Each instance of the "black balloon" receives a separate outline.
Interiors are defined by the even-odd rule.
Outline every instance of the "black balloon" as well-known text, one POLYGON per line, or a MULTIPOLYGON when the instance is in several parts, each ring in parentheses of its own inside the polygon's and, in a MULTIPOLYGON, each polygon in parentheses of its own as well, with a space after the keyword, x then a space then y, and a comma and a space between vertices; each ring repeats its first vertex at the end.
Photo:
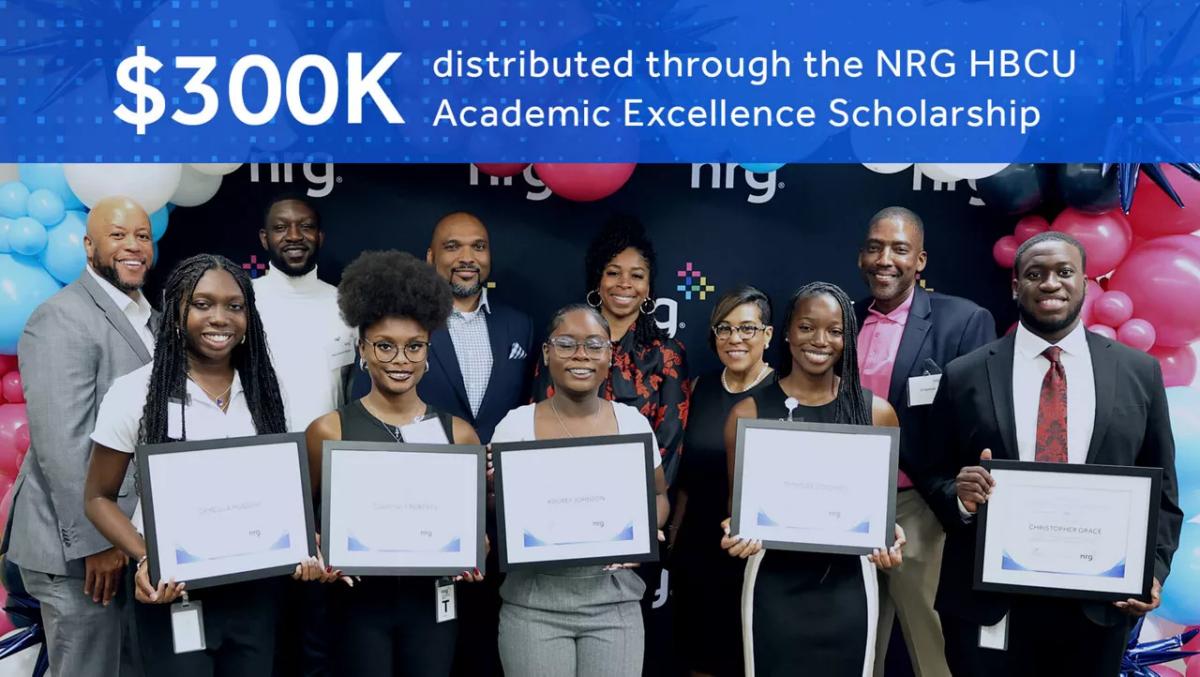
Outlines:
POLYGON ((1102 171, 1103 165, 1096 163, 1069 163, 1056 166, 1057 181, 1061 197, 1067 205, 1082 211, 1097 213, 1107 211, 1121 205, 1117 179, 1118 173, 1115 165, 1111 165, 1107 174, 1102 171))
POLYGON ((1011 215, 1022 214, 1035 209, 1042 201, 1049 178, 1046 166, 1024 163, 1013 163, 997 174, 976 181, 976 192, 987 206, 1011 215))

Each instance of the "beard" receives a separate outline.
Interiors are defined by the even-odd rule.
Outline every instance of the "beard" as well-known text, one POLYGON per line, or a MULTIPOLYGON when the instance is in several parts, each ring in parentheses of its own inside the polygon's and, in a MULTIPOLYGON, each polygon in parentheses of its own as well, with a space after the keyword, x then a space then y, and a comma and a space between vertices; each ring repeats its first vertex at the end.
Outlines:
POLYGON ((139 282, 135 284, 126 283, 120 278, 115 265, 110 264, 106 265, 101 262, 98 256, 93 256, 90 262, 91 266, 95 272, 119 290, 125 293, 130 293, 139 290, 143 284, 139 282))
POLYGON ((1027 328, 1040 335, 1047 335, 1056 333, 1071 326, 1080 316, 1083 304, 1081 299, 1062 320, 1047 321, 1041 320, 1019 303, 1018 307, 1019 319, 1027 328))
POLYGON ((483 280, 480 269, 476 267, 466 267, 455 269, 451 271, 451 279, 450 283, 452 294, 458 298, 470 298, 481 293, 483 286, 483 280), (476 282, 469 285, 454 281, 453 275, 458 272, 462 272, 467 271, 476 273, 476 282))
POLYGON ((280 251, 278 251, 273 248, 268 248, 268 256, 270 263, 274 265, 277 269, 292 277, 303 277, 313 270, 317 265, 317 260, 319 248, 314 246, 308 257, 300 268, 296 268, 285 259, 280 251))

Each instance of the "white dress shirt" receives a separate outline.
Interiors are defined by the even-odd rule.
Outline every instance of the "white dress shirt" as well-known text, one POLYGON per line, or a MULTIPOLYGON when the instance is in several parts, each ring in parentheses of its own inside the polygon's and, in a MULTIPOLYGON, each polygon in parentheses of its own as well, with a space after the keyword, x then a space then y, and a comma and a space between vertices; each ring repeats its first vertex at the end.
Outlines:
MULTIPOLYGON (((1096 394, 1093 369, 1084 327, 1081 321, 1072 332, 1055 344, 1062 349, 1060 359, 1066 373, 1067 395, 1068 461, 1073 464, 1085 463, 1094 427, 1096 394)), ((1016 439, 1020 461, 1035 461, 1035 452, 1038 411, 1042 382, 1052 363, 1042 354, 1051 344, 1019 325, 1016 332, 1012 381, 1016 439)))
POLYGON ((493 357, 485 314, 490 314, 486 287, 481 293, 478 305, 474 311, 465 312, 454 309, 447 321, 447 326, 463 378, 466 393, 473 414, 477 415, 489 382, 493 363, 493 357))
POLYGON ((134 291, 132 295, 123 292, 93 270, 89 263, 85 269, 113 301, 127 318, 150 353, 154 352, 155 336, 149 325, 152 314, 152 309, 145 297, 140 291, 134 291))
POLYGON ((290 276, 271 265, 269 274, 253 280, 257 308, 264 327, 273 365, 279 381, 291 432, 302 432, 315 419, 340 407, 344 394, 344 375, 354 362, 356 332, 345 325, 338 308, 336 287, 318 279, 316 268, 300 278, 290 276))

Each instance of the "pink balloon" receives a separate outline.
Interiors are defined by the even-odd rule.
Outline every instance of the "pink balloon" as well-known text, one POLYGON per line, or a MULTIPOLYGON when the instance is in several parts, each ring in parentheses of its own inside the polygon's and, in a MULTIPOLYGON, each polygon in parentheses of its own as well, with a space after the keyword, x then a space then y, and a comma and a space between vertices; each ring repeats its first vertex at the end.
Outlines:
POLYGON ((1187 677, 1187 676, 1172 668, 1164 665, 1155 665, 1150 668, 1154 673, 1160 677, 1187 677))
POLYGON ((1080 316, 1082 321, 1085 326, 1089 325, 1096 321, 1094 318, 1094 305, 1105 292, 1099 283, 1093 280, 1088 280, 1086 284, 1086 290, 1080 316))
POLYGON ((1003 268, 1010 269, 1014 266, 1016 252, 1019 246, 1019 244, 1015 236, 1010 235, 1001 237, 997 240, 993 248, 993 256, 996 263, 1003 268))
POLYGON ((1117 340, 1117 332, 1111 327, 1101 324, 1095 324, 1087 326, 1087 330, 1099 335, 1103 336, 1111 340, 1117 340))
POLYGON ((1187 251, 1200 258, 1200 237, 1193 235, 1172 235, 1143 241, 1148 243, 1152 243, 1156 246, 1165 246, 1173 249, 1187 251))
POLYGON ((1187 670, 1184 677, 1200 677, 1200 655, 1192 656, 1186 659, 1185 663, 1187 670))
POLYGON ((1129 217, 1135 232, 1147 238, 1190 233, 1200 229, 1200 184, 1172 166, 1159 164, 1185 206, 1181 209, 1153 181, 1140 180, 1135 191, 1129 217))
POLYGON ((19 464, 16 434, 18 429, 27 426, 26 404, 1 404, 0 409, 0 475, 12 477, 16 476, 19 464))
POLYGON ((1142 352, 1147 352, 1154 346, 1156 335, 1154 327, 1148 322, 1142 319, 1134 318, 1123 323, 1117 330, 1117 341, 1142 352))
POLYGON ((1073 208, 1067 208, 1055 219, 1050 229, 1070 235, 1078 240, 1083 246, 1087 256, 1086 275, 1093 278, 1102 276, 1114 269, 1128 253, 1132 240, 1132 231, 1128 221, 1120 210, 1116 209, 1096 214, 1087 213, 1073 208))
POLYGON ((1124 292, 1130 296, 1138 316, 1150 322, 1156 328, 1158 345, 1176 347, 1186 345, 1200 337, 1200 256, 1151 242, 1132 251, 1114 274, 1108 287, 1112 290, 1124 292))
POLYGON ((19 455, 23 459, 24 455, 28 450, 31 444, 30 428, 27 424, 17 428, 14 434, 14 444, 19 455))
POLYGON ((3 400, 13 403, 24 403, 21 379, 19 372, 14 370, 7 373, 0 377, 0 392, 2 392, 3 400))
POLYGON ((572 201, 585 202, 599 200, 616 192, 629 180, 637 163, 534 163, 534 169, 538 176, 555 194, 572 201))
POLYGON ((1028 215, 1019 220, 1014 229, 1014 236, 1018 245, 1023 243, 1038 233, 1044 232, 1050 229, 1050 224, 1045 218, 1039 215, 1028 215))
POLYGON ((16 355, 6 355, 0 354, 0 376, 18 368, 18 361, 16 355))
POLYGON ((1092 307, 1092 316, 1096 322, 1113 327, 1119 327, 1133 316, 1134 306, 1132 299, 1126 293, 1118 291, 1110 291, 1102 294, 1092 307))
POLYGON ((529 163, 474 163, 479 171, 487 175, 501 178, 513 176, 522 173, 529 163))
POLYGON ((1189 386, 1195 378, 1197 369, 1196 355, 1190 346, 1170 347, 1156 345, 1148 352, 1159 361, 1162 371, 1164 383, 1164 387, 1189 386))

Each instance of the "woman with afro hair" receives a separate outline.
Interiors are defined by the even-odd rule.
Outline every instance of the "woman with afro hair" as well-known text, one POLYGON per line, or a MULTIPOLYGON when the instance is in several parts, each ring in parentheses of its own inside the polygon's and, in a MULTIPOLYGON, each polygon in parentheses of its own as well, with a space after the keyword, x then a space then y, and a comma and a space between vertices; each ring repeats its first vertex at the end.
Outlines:
MULTIPOLYGON (((439 411, 421 400, 416 387, 429 368, 430 335, 445 324, 453 306, 450 287, 431 267, 407 253, 394 251, 366 251, 346 267, 338 288, 338 305, 346 323, 358 331, 359 368, 369 374, 371 385, 369 394, 315 420, 306 431, 314 491, 319 496, 322 446, 327 439, 393 443, 403 442, 405 425, 436 419, 450 444, 480 444, 476 433, 466 421, 439 411)), ((435 577, 374 577, 359 578, 351 585, 337 584, 331 592, 328 625, 336 674, 350 676, 444 676, 450 674, 457 635, 456 622, 438 623, 434 611, 435 577)), ((478 571, 460 576, 460 580, 481 581, 478 571)))

